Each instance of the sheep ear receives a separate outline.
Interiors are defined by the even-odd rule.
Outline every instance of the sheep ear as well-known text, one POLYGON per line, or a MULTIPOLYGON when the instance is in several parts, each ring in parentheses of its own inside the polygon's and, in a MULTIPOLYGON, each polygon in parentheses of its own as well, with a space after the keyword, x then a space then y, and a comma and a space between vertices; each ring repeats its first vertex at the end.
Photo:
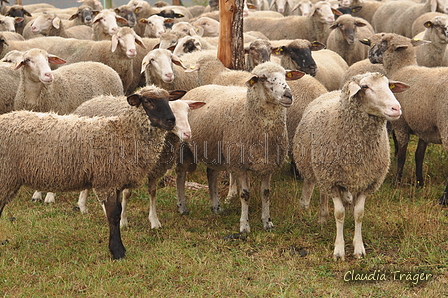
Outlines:
POLYGON ((141 103, 140 95, 136 94, 132 94, 127 97, 127 102, 128 100, 129 105, 134 106, 136 106, 138 108, 141 103))
POLYGON ((331 9, 332 11, 335 16, 341 16, 343 13, 336 9, 332 8, 331 9))
POLYGON ((259 81, 259 77, 257 76, 253 76, 246 82, 246 86, 248 87, 252 87, 259 81))
POLYGON ((143 18, 139 20, 140 23, 147 24, 148 22, 148 20, 144 18, 143 18))
POLYGON ((53 26, 57 29, 61 29, 60 28, 61 19, 59 17, 55 17, 52 22, 53 26))
POLYGON ((248 10, 249 9, 257 9, 259 8, 255 5, 250 3, 247 3, 248 10))
POLYGON ((361 11, 363 7, 361 6, 356 6, 351 8, 351 12, 354 13, 361 11))
POLYGON ((147 56, 146 55, 142 61, 141 68, 141 73, 143 73, 145 71, 146 67, 147 63, 148 65, 150 61, 149 62, 149 57, 147 56))
POLYGON ((361 91, 361 87, 359 86, 360 85, 354 82, 352 80, 349 84, 348 88, 349 92, 349 98, 353 98, 359 91, 360 89, 361 91))
POLYGON ((183 97, 187 92, 188 91, 180 90, 172 90, 174 91, 169 91, 169 101, 172 101, 177 100, 183 97))
POLYGON ((66 62, 65 60, 54 55, 48 54, 48 59, 49 63, 56 64, 65 64, 66 62))
POLYGON ((244 54, 248 54, 250 50, 250 48, 249 47, 245 47, 244 50, 244 54))
POLYGON ((291 12, 293 12, 300 7, 301 3, 300 2, 298 3, 292 8, 291 12))
POLYGON ((76 13, 70 16, 69 20, 73 20, 77 18, 78 16, 78 14, 79 12, 76 13))
POLYGON ((408 89, 410 86, 404 83, 396 81, 389 81, 389 86, 390 90, 394 93, 397 93, 402 92, 408 89))
POLYGON ((189 106, 191 110, 197 109, 202 107, 206 104, 205 102, 193 101, 189 100, 185 100, 185 101, 189 106))
POLYGON ((316 51, 321 50, 326 48, 326 46, 324 44, 317 41, 313 41, 311 44, 311 51, 316 51))
POLYGON ((125 18, 118 16, 116 16, 116 21, 121 24, 125 25, 129 23, 128 22, 125 18))
POLYGON ((286 75, 285 76, 286 80, 296 80, 302 78, 305 74, 306 73, 299 71, 294 70, 290 71, 286 71, 286 75))
POLYGON ((269 8, 271 11, 274 5, 275 5, 277 0, 272 0, 271 4, 269 8))
MULTIPOLYGON (((427 44, 431 43, 431 41, 424 40, 418 39, 411 39, 411 43, 414 47, 427 44)), ((402 47, 404 47, 403 45, 402 47)))
POLYGON ((187 69, 186 68, 184 72, 188 72, 186 73, 196 71, 200 69, 200 65, 198 64, 194 65, 190 65, 187 69))
POLYGON ((285 47, 287 46, 279 46, 281 47, 272 48, 272 54, 277 55, 283 55, 285 52, 287 48, 285 47))
POLYGON ((179 58, 178 56, 177 58, 177 56, 173 54, 172 57, 172 62, 176 65, 180 66, 184 69, 188 69, 186 67, 179 58))
POLYGON ((338 23, 333 23, 329 28, 332 30, 336 29, 339 25, 338 23))
POLYGON ((355 24, 355 26, 359 27, 363 27, 367 25, 367 24, 362 22, 356 21, 355 24))
POLYGON ((24 10, 23 11, 25 16, 27 16, 32 17, 32 16, 28 11, 24 10))
POLYGON ((111 51, 114 52, 115 52, 116 49, 118 45, 118 38, 116 34, 115 33, 112 37, 111 42, 111 51))
POLYGON ((177 13, 173 16, 176 18, 183 18, 184 16, 184 15, 177 13))
POLYGON ((25 64, 24 61, 20 61, 22 62, 18 62, 14 68, 14 70, 18 70, 20 68, 25 64))
POLYGON ((4 45, 9 46, 9 45, 6 40, 2 37, 1 39, 0 37, 0 44, 4 45))
POLYGON ((371 41, 368 39, 360 39, 362 40, 358 40, 363 44, 369 46, 371 45, 371 41))
POLYGON ((138 45, 144 49, 146 49, 146 47, 141 38, 142 37, 140 37, 137 35, 135 35, 135 41, 138 45))
POLYGON ((164 21, 164 24, 173 24, 174 23, 174 19, 170 18, 166 18, 164 21))
POLYGON ((160 43, 156 44, 153 48, 154 49, 158 49, 160 47, 160 43))

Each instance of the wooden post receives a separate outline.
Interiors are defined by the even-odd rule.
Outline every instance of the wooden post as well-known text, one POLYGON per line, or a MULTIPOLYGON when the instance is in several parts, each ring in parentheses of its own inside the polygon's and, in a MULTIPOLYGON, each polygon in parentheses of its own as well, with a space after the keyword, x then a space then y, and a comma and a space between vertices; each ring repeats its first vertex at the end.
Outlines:
POLYGON ((219 0, 220 31, 217 56, 227 68, 240 70, 244 69, 243 36, 243 16, 244 0, 219 0))
POLYGON ((181 2, 181 0, 172 0, 172 5, 182 5, 181 2))
POLYGON ((108 8, 113 8, 113 4, 112 0, 105 0, 105 6, 103 7, 108 8))

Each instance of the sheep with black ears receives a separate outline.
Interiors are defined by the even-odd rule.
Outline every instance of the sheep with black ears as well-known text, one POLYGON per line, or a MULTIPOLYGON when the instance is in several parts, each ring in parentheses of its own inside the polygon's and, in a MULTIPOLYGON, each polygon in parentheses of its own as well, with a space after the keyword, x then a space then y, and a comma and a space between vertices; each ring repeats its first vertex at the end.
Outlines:
POLYGON ((381 185, 388 171, 390 163, 390 147, 386 127, 386 120, 397 120, 401 114, 400 105, 392 93, 405 90, 408 86, 399 82, 389 82, 385 76, 377 73, 368 73, 361 75, 355 76, 344 85, 342 91, 334 91, 323 95, 310 103, 304 113, 293 140, 293 152, 297 167, 304 178, 301 202, 302 206, 308 207, 315 184, 318 184, 321 196, 321 221, 325 221, 328 215, 327 196, 332 196, 334 204, 334 212, 337 230, 334 253, 334 258, 344 260, 345 256, 343 229, 345 214, 345 203, 352 201, 354 207, 355 229, 353 244, 354 244, 354 257, 359 258, 366 254, 362 239, 361 228, 366 196, 377 190, 381 185))
MULTIPOLYGON (((148 192, 150 200, 149 220, 153 229, 161 228, 161 224, 158 218, 156 210, 156 182, 170 169, 171 169, 178 159, 181 148, 181 143, 187 141, 191 138, 191 129, 188 120, 189 111, 204 106, 205 102, 178 100, 169 102, 172 111, 176 119, 176 124, 174 128, 167 133, 165 141, 158 160, 148 172, 148 192)), ((122 98, 109 96, 101 96, 92 99, 84 103, 73 112, 77 115, 90 117, 99 116, 119 116, 123 111, 123 106, 127 105, 126 101, 122 98)), ((120 224, 121 227, 127 226, 128 222, 127 217, 127 203, 132 192, 128 189, 123 191, 122 202, 122 208, 120 224)), ((80 195, 78 203, 81 212, 86 214, 87 210, 86 204, 88 191, 83 191, 80 195)), ((180 95, 186 91, 176 91, 180 95)))
POLYGON ((147 175, 148 171, 158 159, 160 146, 164 144, 166 131, 174 128, 175 119, 168 103, 170 96, 166 90, 148 86, 127 97, 128 103, 127 111, 116 117, 98 117, 90 118, 73 115, 58 115, 51 113, 41 113, 26 111, 11 112, 0 116, 0 132, 1 136, 0 151, 1 158, 0 163, 0 212, 4 209, 5 205, 13 199, 22 185, 37 189, 50 189, 54 191, 77 191, 94 187, 100 200, 104 201, 110 231, 109 248, 114 259, 125 258, 125 249, 121 240, 119 223, 121 208, 119 194, 125 188, 133 188, 139 186, 147 175), (31 150, 23 150, 27 148, 34 148, 31 150))
MULTIPOLYGON (((269 187, 271 175, 282 164, 285 157, 288 145, 286 127, 286 108, 292 105, 293 97, 285 79, 297 79, 304 75, 296 71, 285 71, 280 65, 270 62, 266 62, 254 68, 246 87, 232 87, 213 85, 207 85, 196 88, 184 95, 184 99, 205 101, 207 107, 192 111, 189 119, 191 128, 194 133, 190 145, 198 162, 206 163, 212 212, 219 213, 221 209, 218 195, 217 182, 219 171, 226 171, 231 173, 238 181, 240 188, 240 195, 242 207, 240 223, 240 233, 250 232, 248 213, 248 204, 250 197, 250 193, 248 172, 261 175, 262 220, 264 229, 268 230, 274 227, 269 214, 269 187)), ((186 209, 185 196, 179 203, 179 210, 186 209)), ((177 184, 177 188, 185 187, 183 182, 177 184)))

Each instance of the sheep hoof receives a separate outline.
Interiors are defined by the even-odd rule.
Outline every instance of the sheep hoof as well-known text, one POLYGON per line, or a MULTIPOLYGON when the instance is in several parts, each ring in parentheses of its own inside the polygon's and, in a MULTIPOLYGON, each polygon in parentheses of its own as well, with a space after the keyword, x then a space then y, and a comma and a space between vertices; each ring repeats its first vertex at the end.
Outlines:
POLYGON ((124 228, 128 227, 128 223, 127 219, 121 219, 120 222, 120 228, 124 228))
POLYGON ((270 230, 274 228, 274 226, 272 222, 273 221, 268 221, 264 223, 264 229, 266 230, 270 230))
POLYGON ((178 205, 178 211, 180 214, 181 215, 189 215, 189 211, 188 208, 184 207, 185 206, 178 205))
POLYGON ((157 221, 152 222, 151 220, 151 229, 158 229, 162 227, 161 223, 159 223, 161 222, 157 220, 157 221))
POLYGON ((250 233, 250 228, 249 223, 245 222, 246 223, 241 223, 240 226, 240 233, 245 234, 250 233))
POLYGON ((216 214, 220 214, 222 213, 222 209, 221 209, 220 205, 216 206, 213 206, 211 207, 211 211, 216 214))

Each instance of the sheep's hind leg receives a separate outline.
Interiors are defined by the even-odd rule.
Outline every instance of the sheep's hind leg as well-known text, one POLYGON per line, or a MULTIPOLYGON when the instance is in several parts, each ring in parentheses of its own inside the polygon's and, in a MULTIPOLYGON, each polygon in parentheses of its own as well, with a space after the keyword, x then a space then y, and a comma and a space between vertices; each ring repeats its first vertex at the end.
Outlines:
POLYGON ((122 192, 122 200, 121 204, 122 208, 120 219, 120 227, 126 227, 128 226, 127 209, 127 205, 130 197, 132 193, 130 189, 124 189, 122 192))
POLYGON ((274 228, 274 226, 271 220, 270 215, 270 186, 271 174, 266 174, 268 175, 263 175, 261 179, 261 187, 262 209, 262 221, 264 229, 267 230, 274 228))
POLYGON ((42 194, 41 192, 36 190, 33 194, 32 199, 31 199, 33 202, 38 201, 42 201, 42 194))
POLYGON ((341 197, 339 197, 335 196, 334 198, 333 196, 334 208, 334 213, 336 224, 336 236, 334 252, 334 259, 336 260, 339 258, 343 260, 344 262, 345 258, 345 245, 343 233, 343 229, 345 217, 345 208, 342 201, 341 197))
POLYGON ((354 202, 354 212, 355 228, 355 232, 353 241, 354 249, 354 257, 359 259, 366 255, 365 248, 363 243, 362 234, 362 222, 364 214, 364 207, 365 203, 366 195, 365 195, 361 193, 357 197, 354 202))
POLYGON ((125 251, 126 251, 121 239, 120 223, 120 219, 122 208, 120 200, 121 191, 117 189, 113 190, 105 191, 101 191, 95 190, 100 200, 104 201, 104 205, 109 225, 110 232, 109 241, 109 249, 112 254, 113 259, 121 259, 125 257, 125 251))
POLYGON ((178 212, 182 215, 188 215, 189 211, 186 202, 185 192, 186 170, 184 170, 178 166, 176 168, 176 188, 177 204, 178 212))
POLYGON ((207 175, 209 190, 210 199, 211 207, 211 211, 217 214, 221 213, 221 208, 219 199, 218 186, 218 179, 219 171, 207 167, 207 175))
POLYGON ((232 174, 230 172, 229 177, 229 189, 228 194, 225 200, 226 205, 227 204, 230 204, 233 198, 237 196, 238 194, 238 189, 236 181, 232 174))
POLYGON ((242 172, 244 173, 238 173, 237 180, 239 185, 240 191, 241 208, 240 227, 240 232, 243 233, 249 233, 250 231, 249 218, 248 214, 249 210, 249 205, 248 205, 250 197, 250 189, 249 180, 248 176, 246 172, 242 172))
POLYGON ((86 190, 81 191, 79 195, 78 201, 77 203, 81 213, 84 214, 88 213, 87 202, 88 195, 89 189, 84 189, 86 190))
POLYGON ((150 204, 149 215, 148 217, 151 225, 151 229, 157 229, 162 227, 162 226, 158 218, 156 210, 156 185, 157 179, 148 177, 148 191, 150 200, 150 204))

